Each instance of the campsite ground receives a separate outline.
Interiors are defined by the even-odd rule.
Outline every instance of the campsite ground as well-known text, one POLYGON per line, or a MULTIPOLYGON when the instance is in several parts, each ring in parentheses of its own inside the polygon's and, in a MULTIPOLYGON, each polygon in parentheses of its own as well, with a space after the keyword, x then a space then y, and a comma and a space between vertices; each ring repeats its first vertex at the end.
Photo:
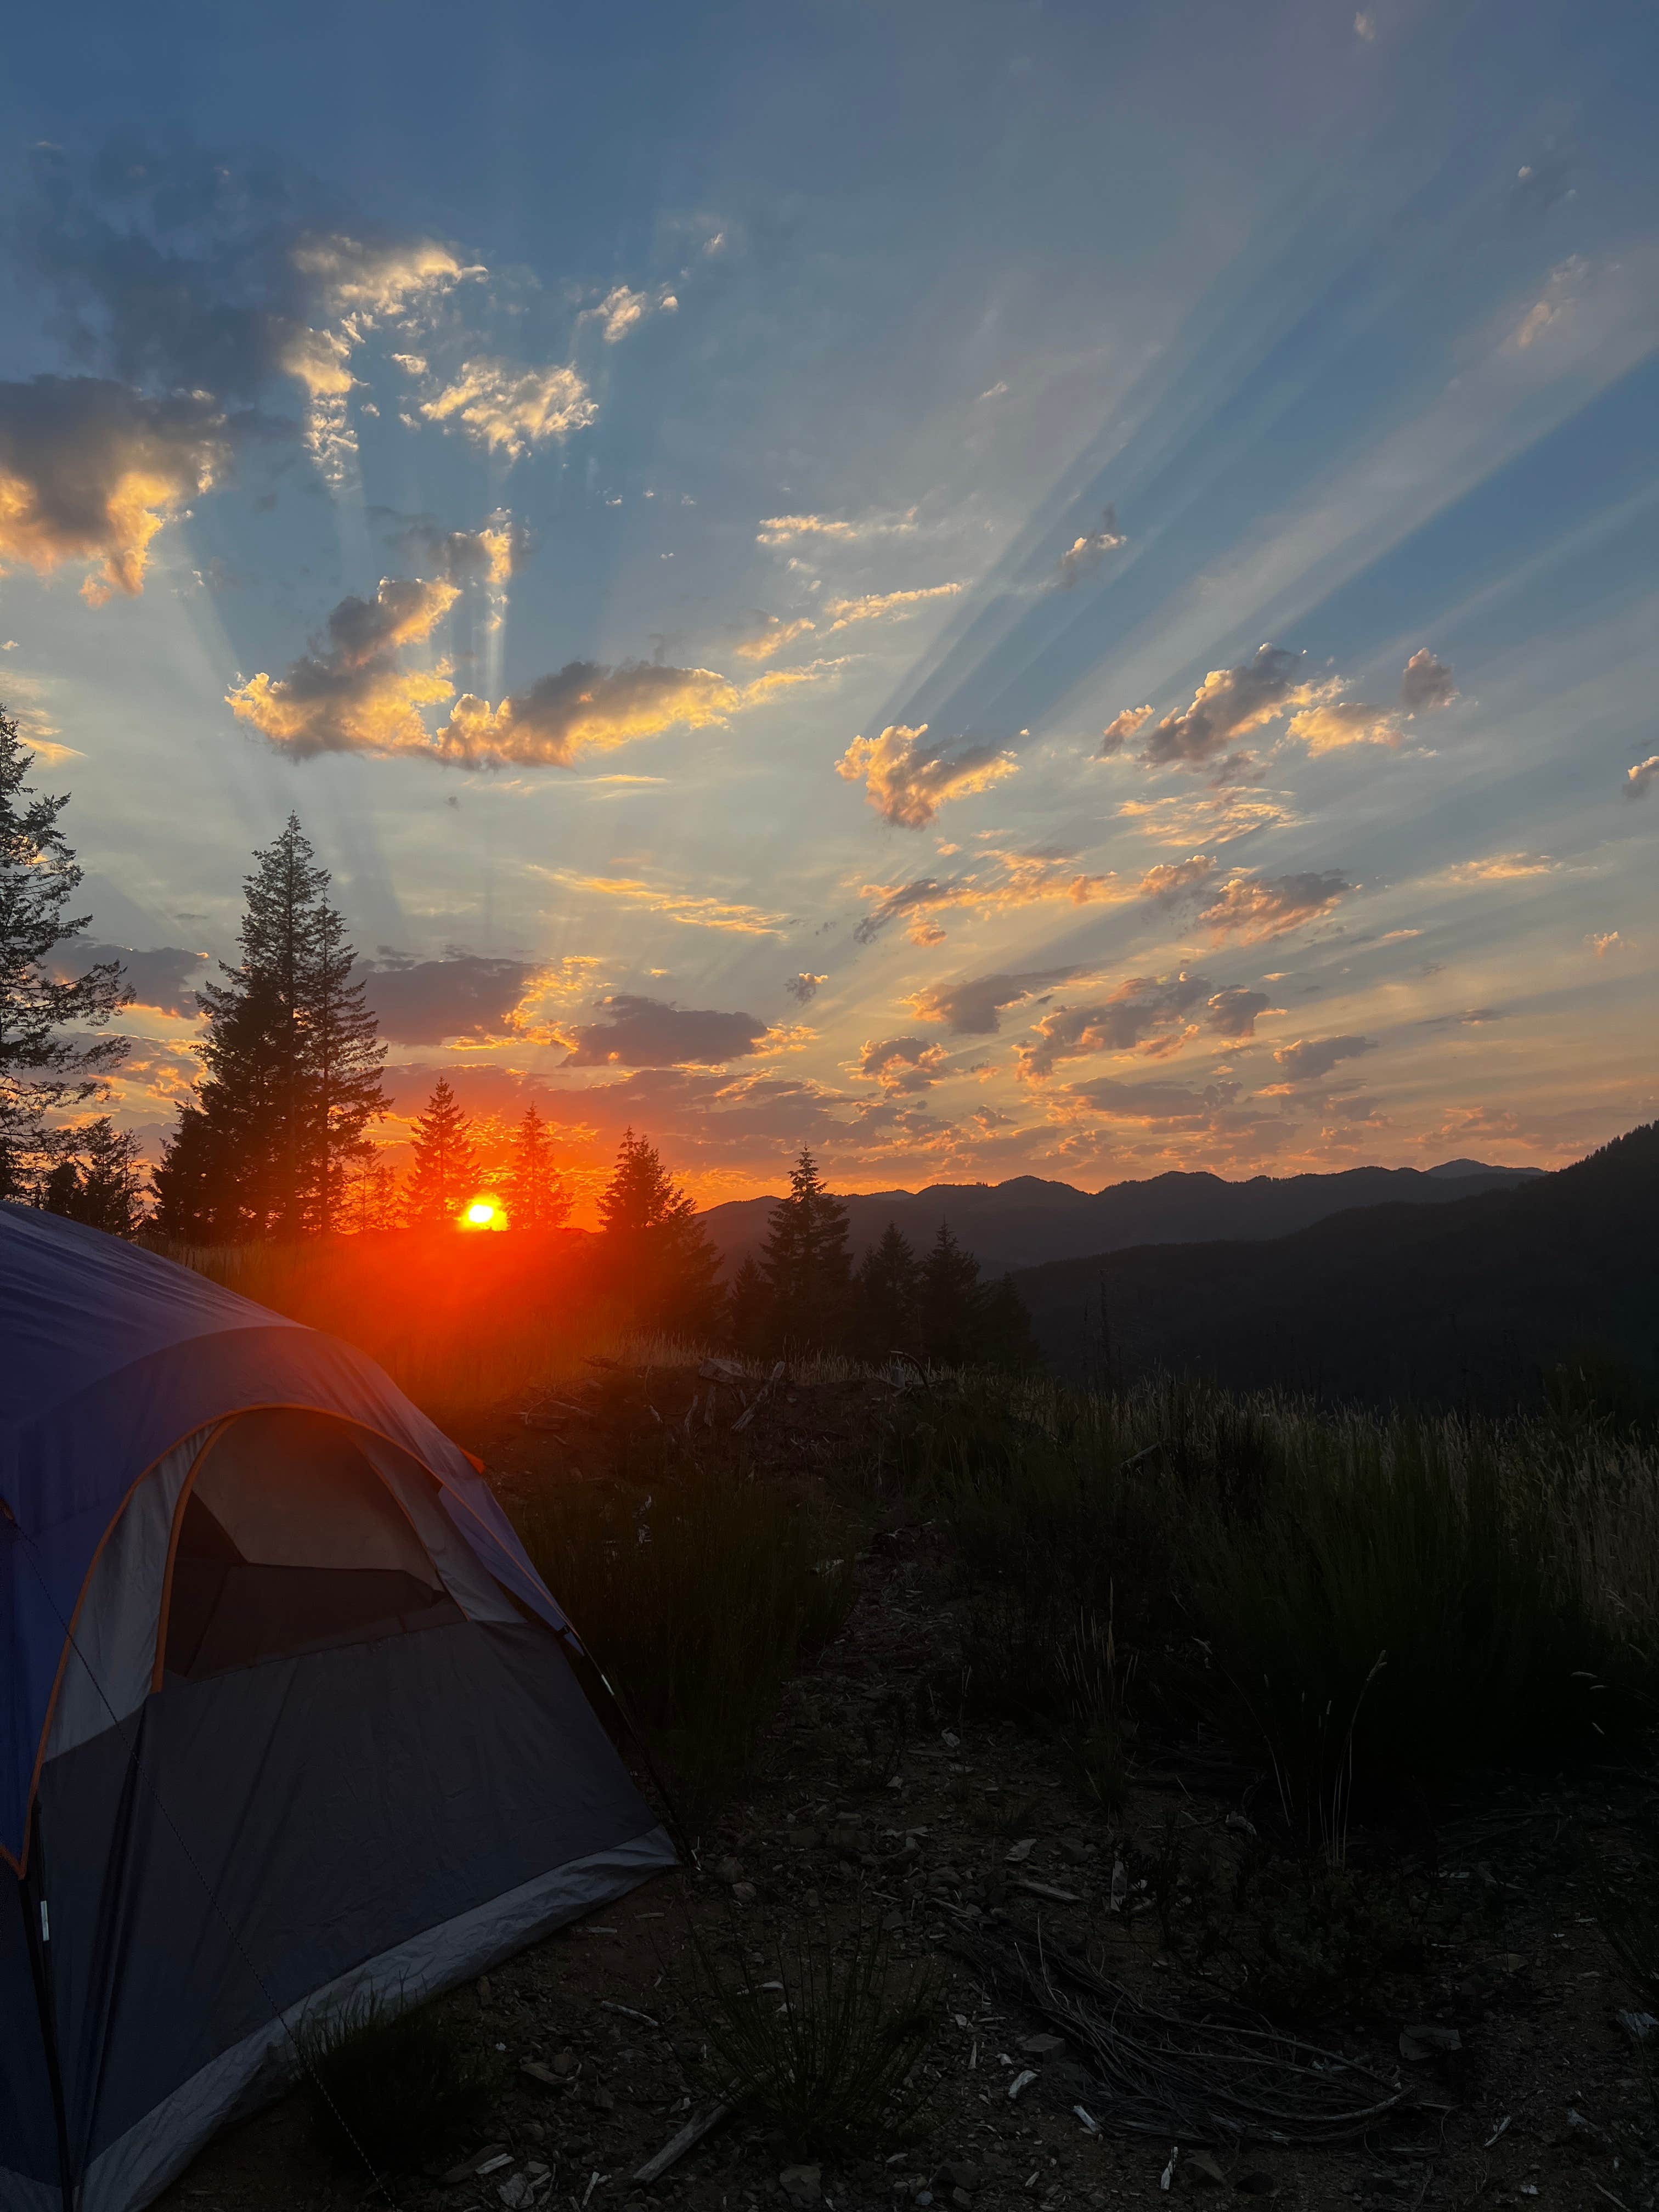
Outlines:
MULTIPOLYGON (((1619 2019, 1635 2002, 1603 1940, 1583 1887, 1586 1844, 1610 1862, 1647 1840, 1656 1801, 1636 1766, 1481 1782, 1456 1803, 1418 1804, 1353 1831, 1336 1901, 1312 1917, 1296 1903, 1301 1871, 1255 1833, 1262 1778, 1226 1760, 1146 1756, 1109 1815, 1050 1731, 984 1714, 963 1692, 960 1656, 971 1627, 940 1531, 899 1493, 841 1495, 836 1472, 865 1450, 884 1419, 884 1385, 845 1378, 780 1389, 737 1440, 693 1369, 648 1377, 652 1418, 742 1460, 743 1474, 842 1512, 859 1546, 856 1601, 843 1626, 790 1683, 746 1778, 707 1799, 696 1821, 701 1867, 659 1880, 442 2001, 470 2037, 498 2052, 505 2086, 489 2118, 446 2167, 388 2184, 389 2200, 414 2212, 486 2212, 532 2203, 595 2212, 654 2198, 700 2212, 826 2203, 833 2212, 1115 2206, 1186 2193, 1262 2195, 1292 2207, 1651 2204, 1658 2142, 1642 2057, 1619 2019), (1314 2151, 1255 2144, 1211 2170, 1188 2144, 1168 2173, 1174 2139, 1090 2132, 1074 2108, 1103 2112, 1082 2055, 956 1948, 973 1930, 1037 1933, 1054 1953, 1079 1945, 1134 1999, 1160 2006, 1201 1997, 1241 1946, 1273 1948, 1310 2043, 1410 2090, 1402 2105, 1358 2141, 1314 2151), (696 2002, 687 1978, 688 1931, 751 1976, 775 1972, 805 1930, 842 1948, 879 1924, 896 1960, 936 1960, 942 1981, 937 2029, 922 2066, 927 2100, 908 2137, 801 2172, 790 2146, 736 2114, 644 2189, 630 2177, 707 2103, 696 2002)), ((264 2212, 388 2201, 364 2176, 328 2163, 296 2099, 222 2136, 163 2200, 170 2212, 264 2212)), ((510 1506, 556 1485, 612 1481, 639 1443, 624 1376, 602 1377, 605 1420, 573 1410, 527 1429, 511 1406, 469 1436, 510 1506)))

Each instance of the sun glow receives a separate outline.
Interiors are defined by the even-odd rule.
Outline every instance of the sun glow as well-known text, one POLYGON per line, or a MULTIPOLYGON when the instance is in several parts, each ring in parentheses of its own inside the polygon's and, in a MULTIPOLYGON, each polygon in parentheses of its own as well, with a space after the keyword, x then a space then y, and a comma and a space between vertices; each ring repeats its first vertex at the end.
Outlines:
POLYGON ((500 1205, 493 1197, 480 1195, 471 1201, 465 1209, 460 1218, 460 1226, 467 1230, 485 1231, 506 1228, 506 1217, 500 1205))

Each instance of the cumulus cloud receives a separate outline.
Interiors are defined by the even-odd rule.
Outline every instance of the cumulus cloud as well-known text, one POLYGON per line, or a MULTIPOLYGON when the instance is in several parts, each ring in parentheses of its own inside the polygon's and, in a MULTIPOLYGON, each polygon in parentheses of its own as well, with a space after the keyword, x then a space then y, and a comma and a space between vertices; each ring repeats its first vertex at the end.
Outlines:
POLYGON ((1273 1058, 1291 1082, 1299 1084, 1322 1079, 1342 1060, 1353 1058, 1376 1048, 1376 1041, 1357 1035, 1346 1035, 1322 1040, 1297 1040, 1275 1051, 1273 1058))
POLYGON ((539 445, 591 425, 599 410, 579 373, 566 364, 539 368, 497 358, 483 356, 464 362, 453 376, 417 404, 424 419, 462 432, 477 444, 507 459, 516 459, 539 445))
POLYGON ((928 726, 887 726, 875 740, 858 736, 836 766, 842 780, 865 783, 870 805, 890 823, 913 829, 927 827, 944 803, 983 792, 1018 771, 1018 763, 1006 750, 991 744, 965 746, 953 755, 923 744, 928 726))
POLYGON ((1210 1029, 1220 1035, 1235 1039, 1253 1039, 1256 1020, 1271 1009, 1271 1001, 1267 994, 1231 986, 1218 992, 1207 1000, 1210 1029))
POLYGON ((699 729, 723 722, 734 713, 765 702, 790 686, 817 680, 825 672, 823 663, 793 671, 775 672, 743 686, 710 670, 635 660, 612 667, 575 661, 494 707, 469 693, 459 697, 431 749, 434 759, 467 769, 519 765, 568 765, 580 754, 609 750, 675 728, 699 729))
POLYGON ((1240 1094, 1241 1085, 1229 1079, 1219 1079, 1200 1090, 1170 1084, 1127 1084, 1112 1078, 1100 1078, 1071 1086, 1070 1094, 1105 1119, 1146 1124, 1207 1121, 1214 1114, 1231 1104, 1240 1094))
POLYGON ((66 981, 83 974, 90 967, 114 961, 120 963, 125 984, 131 989, 134 1007, 193 1020, 199 1012, 196 993, 209 976, 208 955, 177 947, 135 949, 77 938, 56 949, 47 962, 47 971, 54 980, 66 981))
POLYGON ((570 1049, 562 1066, 577 1067, 662 1068, 687 1066, 719 1066, 754 1054, 767 1034, 767 1025, 745 1013, 679 1008, 675 1004, 639 995, 617 993, 597 1002, 603 1021, 569 1029, 570 1049))
POLYGON ((609 344, 617 343, 654 312, 675 313, 679 303, 674 293, 665 289, 653 293, 630 289, 626 284, 617 284, 598 306, 582 311, 577 321, 598 323, 603 340, 609 344))
POLYGON ((908 616, 928 604, 958 595, 966 587, 963 582, 950 582, 934 586, 867 594, 860 597, 838 599, 829 603, 826 611, 832 618, 830 626, 831 632, 843 629, 854 623, 908 616))
POLYGON ((1232 938, 1244 943, 1265 942, 1331 913, 1352 886, 1336 871, 1299 872, 1273 878, 1241 874, 1223 884, 1198 918, 1218 939, 1232 938))
POLYGON ((784 987, 788 994, 799 1005, 805 1006, 814 999, 821 985, 830 979, 827 975, 802 971, 787 979, 784 987))
POLYGON ((1408 714, 1443 708, 1457 696, 1452 669, 1425 647, 1415 651, 1407 662, 1401 681, 1401 707, 1408 714))
POLYGON ((1101 757, 1107 757, 1120 751, 1127 740, 1136 735, 1152 716, 1153 709, 1150 704, 1123 709, 1105 727, 1102 733, 1101 757))
POLYGON ((232 711, 296 758, 327 751, 359 750, 380 753, 430 750, 431 742, 419 709, 449 699, 453 692, 445 665, 425 671, 404 669, 397 657, 403 646, 425 641, 460 595, 458 586, 438 580, 384 579, 373 602, 350 595, 328 617, 326 632, 280 678, 260 672, 227 695, 232 711))
POLYGON ((1395 711, 1354 700, 1345 700, 1331 694, 1340 688, 1340 678, 1336 685, 1320 687, 1311 703, 1290 716, 1287 733, 1305 744, 1315 755, 1358 744, 1399 744, 1404 733, 1400 716, 1395 711))
POLYGON ((478 530, 447 530, 428 516, 397 517, 392 542, 416 566, 458 586, 480 585, 499 588, 508 584, 532 550, 529 530, 504 509, 497 509, 478 530))
POLYGON ((64 562, 88 564, 82 591, 90 604, 101 605, 116 592, 137 596, 143 589, 150 543, 165 522, 223 473, 231 452, 226 417, 211 399, 197 393, 150 400, 107 379, 40 376, 27 383, 0 383, 0 564, 24 564, 46 575, 64 562))
POLYGON ((743 903, 724 901, 713 896, 678 891, 639 879, 587 875, 565 870, 556 872, 557 880, 575 889, 641 908, 678 923, 742 935, 760 936, 780 934, 788 925, 788 917, 743 903))
POLYGON ((1231 668, 1208 672, 1186 711, 1165 716, 1153 726, 1146 743, 1145 757, 1153 765, 1206 766, 1237 738, 1278 718, 1293 701, 1304 656, 1300 653, 1265 642, 1249 660, 1231 668))
POLYGON ((378 1016, 381 1035, 395 1042, 428 1044, 460 1038, 477 1040, 513 1033, 519 1027, 518 1011, 540 971, 538 963, 453 951, 440 960, 419 960, 383 951, 383 957, 359 962, 356 979, 366 981, 368 1003, 378 1016))
POLYGON ((896 514, 880 514, 855 520, 824 517, 811 514, 780 515, 761 520, 756 542, 769 547, 779 547, 803 539, 848 544, 880 538, 914 535, 918 526, 915 507, 896 514))
POLYGON ((915 1094, 932 1087, 947 1057, 943 1048, 921 1037, 908 1035, 877 1041, 866 1041, 861 1047, 855 1066, 859 1076, 877 1081, 886 1094, 915 1094))
POLYGON ((1107 1052, 1140 1051, 1159 1058, 1178 1049, 1194 1031, 1184 1020, 1188 1011, 1210 996, 1211 988, 1206 980, 1183 973, 1172 979, 1139 977, 1126 980, 1099 1001, 1079 1006, 1062 1006, 1042 1017, 1035 1026, 1035 1039, 1021 1047, 1018 1071, 1023 1080, 1042 1080, 1062 1060, 1107 1052))
POLYGON ((1627 769, 1623 794, 1632 799, 1642 798, 1659 780, 1659 752, 1627 769))
POLYGON ((929 987, 912 995, 906 1003, 919 1019, 944 1024, 954 1034, 984 1036, 999 1033, 1002 1012, 1036 999, 1081 973, 1075 966, 1022 974, 994 974, 929 987))
POLYGON ((974 872, 953 878, 919 878, 898 885, 865 884, 860 896, 875 902, 854 932, 858 942, 870 944, 895 921, 909 920, 912 941, 927 945, 940 941, 945 933, 926 917, 950 908, 965 909, 982 917, 1040 903, 1059 902, 1077 905, 1118 902, 1136 895, 1112 877, 1080 870, 1074 858, 1062 854, 988 852, 974 872))
POLYGON ((1218 863, 1210 856, 1197 854, 1182 861, 1156 865, 1144 873, 1138 886, 1139 896, 1153 903, 1166 906, 1175 906, 1204 892, 1214 873, 1218 863))
POLYGON ((1060 557, 1059 580, 1061 588, 1067 588, 1097 568, 1109 553, 1120 548, 1127 542, 1124 533, 1118 528, 1114 506, 1105 508, 1099 530, 1079 536, 1060 557))

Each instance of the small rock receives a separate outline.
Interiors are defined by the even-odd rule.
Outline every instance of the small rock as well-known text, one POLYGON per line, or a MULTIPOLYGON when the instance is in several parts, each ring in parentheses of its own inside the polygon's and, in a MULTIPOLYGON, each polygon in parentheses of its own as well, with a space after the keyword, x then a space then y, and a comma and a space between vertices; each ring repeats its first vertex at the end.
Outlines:
POLYGON ((755 1903, 757 1893, 754 1884, 746 1881, 738 1881, 732 1885, 732 1896, 738 1905, 746 1906, 755 1903))
POLYGON ((1194 2148, 1185 2153, 1182 2171, 1189 2185, 1209 2187, 1226 2185, 1226 2178, 1220 2166, 1210 2154, 1203 2149, 1194 2148))
POLYGON ((960 1737, 952 1731, 947 1729, 941 1732, 941 1740, 946 1748, 954 1751, 960 1747, 960 1737))
POLYGON ((716 1861, 712 1870, 716 1879, 732 1886, 743 1880, 744 1871, 742 1863, 735 1856, 727 1855, 716 1861))
POLYGON ((818 2165, 787 2166, 779 2175, 780 2185, 793 2205, 805 2208, 817 2205, 822 2200, 822 2169, 818 2165))
POLYGON ((567 2047, 558 2051, 550 2062, 551 2072, 561 2080, 573 2078, 580 2070, 580 2063, 573 2051, 567 2047))
POLYGON ((560 2075, 549 2066, 536 2060, 525 2060, 520 2063, 520 2072, 532 2080, 547 2087, 564 2087, 567 2077, 560 2075))
POLYGON ((1622 2010, 1618 2014, 1619 2023, 1632 2041, 1639 2045, 1644 2043, 1659 2027, 1659 2018, 1646 2011, 1622 2010))
POLYGON ((971 2192, 981 2187, 984 2177, 982 2169, 977 2165, 969 2161, 953 2158, 939 2169, 937 2179, 939 2183, 949 2187, 971 2192))
POLYGON ((1009 2101, 1017 2100, 1037 2078, 1036 2070, 1030 2069, 1024 2069, 1018 2072, 1011 2082, 1007 2093, 1009 2101))
POLYGON ((1022 1864, 1028 1861, 1035 1847, 1036 1838, 1028 1837, 1018 1839, 1011 1845, 1005 1856, 1006 1863, 1022 1864))
POLYGON ((616 2108, 616 2099, 612 2093, 603 2087, 597 2087, 592 2093, 588 2101, 593 2108, 607 2112, 614 2112, 616 2108))
POLYGON ((488 1974, 478 1977, 476 1985, 477 1995, 480 2007, 488 2007, 491 2002, 491 1985, 488 1974))
POLYGON ((1459 2030, 1431 2024, 1415 2024, 1402 2028, 1399 2039, 1400 2055, 1409 2063, 1421 2063, 1436 2057, 1456 2053, 1462 2049, 1459 2030))
POLYGON ((442 2180, 445 2186, 456 2186, 477 2176, 481 2169, 504 2156, 510 2157, 506 2145, 498 2142, 486 2145, 443 2174, 442 2180))
POLYGON ((1051 2033, 1038 2033, 1021 2039, 1018 2047, 1023 2051, 1034 2055, 1048 2055, 1066 2048, 1066 2039, 1051 2033))

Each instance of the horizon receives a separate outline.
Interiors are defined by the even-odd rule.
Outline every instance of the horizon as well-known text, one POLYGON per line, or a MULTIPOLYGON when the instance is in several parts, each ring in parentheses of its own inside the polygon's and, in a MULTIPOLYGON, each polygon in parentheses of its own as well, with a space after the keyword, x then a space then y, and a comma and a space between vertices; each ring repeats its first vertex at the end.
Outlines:
POLYGON ((550 1120, 585 1221, 625 1126, 647 1134, 702 1207, 775 1193, 803 1144, 848 1195, 1032 1177, 1084 1190, 1196 1170, 1233 1181, 1377 1166, 1564 1166, 1659 1112, 1659 719, 1656 715, 1659 161, 1648 112, 1656 26, 1637 9, 1370 7, 1029 11, 927 3, 849 15, 631 9, 577 26, 497 3, 452 37, 392 41, 364 8, 300 9, 276 41, 251 11, 175 40, 108 5, 18 27, 5 100, 20 162, 15 221, 0 246, 0 680, 86 872, 87 946, 119 950, 138 994, 110 1109, 154 1157, 198 1071, 191 993, 233 950, 249 860, 295 811, 331 877, 388 1042, 389 1158, 441 1072, 493 1146, 532 1102, 550 1120))

